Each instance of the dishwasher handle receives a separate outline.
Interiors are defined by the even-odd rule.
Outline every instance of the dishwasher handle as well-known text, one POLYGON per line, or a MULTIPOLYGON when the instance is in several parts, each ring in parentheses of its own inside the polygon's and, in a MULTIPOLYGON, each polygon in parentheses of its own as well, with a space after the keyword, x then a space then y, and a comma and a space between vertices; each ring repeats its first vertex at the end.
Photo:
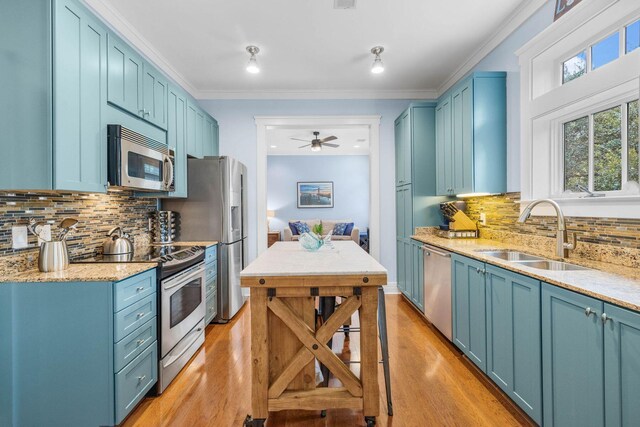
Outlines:
POLYGON ((423 246, 420 248, 424 251, 425 255, 430 256, 432 253, 440 256, 448 258, 451 257, 451 254, 447 252, 442 252, 432 247, 428 246, 423 246))

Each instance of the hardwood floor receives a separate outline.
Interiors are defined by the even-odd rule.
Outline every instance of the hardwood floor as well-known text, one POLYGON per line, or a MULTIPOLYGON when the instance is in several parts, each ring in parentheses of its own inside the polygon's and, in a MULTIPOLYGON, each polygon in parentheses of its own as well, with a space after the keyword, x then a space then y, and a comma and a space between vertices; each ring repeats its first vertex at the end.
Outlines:
MULTIPOLYGON (((444 338, 427 324, 400 295, 391 295, 387 298, 387 308, 394 415, 387 417, 382 369, 380 365, 381 415, 377 419, 377 426, 514 426, 534 424, 444 338)), ((245 306, 232 322, 226 325, 214 325, 207 327, 205 344, 188 366, 160 397, 147 398, 122 425, 133 426, 241 427, 246 415, 250 413, 250 323, 249 310, 245 306)), ((299 411, 287 411, 271 413, 266 426, 271 427, 318 427, 365 426, 361 411, 343 410, 328 410, 326 418, 321 418, 317 412, 299 411)), ((342 334, 337 334, 332 347, 344 359, 359 360, 358 340, 355 332, 350 340, 345 341, 342 334)), ((358 365, 352 365, 354 372, 358 373, 358 365)))

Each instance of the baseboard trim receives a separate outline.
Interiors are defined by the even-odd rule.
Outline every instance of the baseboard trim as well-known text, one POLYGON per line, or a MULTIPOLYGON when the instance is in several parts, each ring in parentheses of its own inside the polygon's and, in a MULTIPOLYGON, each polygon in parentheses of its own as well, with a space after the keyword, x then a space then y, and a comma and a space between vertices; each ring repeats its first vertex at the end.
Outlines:
POLYGON ((385 286, 383 287, 385 295, 386 294, 390 294, 388 295, 396 294, 400 294, 400 292, 396 282, 390 282, 385 286))

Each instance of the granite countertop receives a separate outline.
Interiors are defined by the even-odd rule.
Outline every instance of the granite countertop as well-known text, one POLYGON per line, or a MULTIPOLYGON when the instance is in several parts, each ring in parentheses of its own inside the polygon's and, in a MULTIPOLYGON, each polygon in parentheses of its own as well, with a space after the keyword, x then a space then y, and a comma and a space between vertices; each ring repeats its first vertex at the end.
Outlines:
POLYGON ((640 273, 638 269, 612 264, 576 258, 567 259, 566 262, 589 268, 591 270, 557 271, 542 270, 503 260, 485 254, 481 251, 500 249, 516 250, 554 260, 558 258, 546 253, 542 253, 530 247, 484 239, 449 239, 430 234, 412 235, 412 239, 519 273, 583 294, 633 310, 640 311, 640 273))
POLYGON ((69 268, 63 271, 44 273, 36 269, 5 275, 0 279, 0 282, 9 283, 22 283, 65 282, 116 282, 157 267, 155 263, 89 263, 87 264, 70 264, 69 268))
POLYGON ((177 241, 173 242, 174 245, 195 246, 202 246, 207 247, 211 246, 216 245, 220 242, 217 241, 177 241))

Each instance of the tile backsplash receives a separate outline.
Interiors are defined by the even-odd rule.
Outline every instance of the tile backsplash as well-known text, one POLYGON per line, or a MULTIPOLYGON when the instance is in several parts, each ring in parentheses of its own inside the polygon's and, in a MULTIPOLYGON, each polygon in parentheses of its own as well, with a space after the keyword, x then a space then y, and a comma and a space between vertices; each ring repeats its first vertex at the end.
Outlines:
MULTIPOLYGON (((557 227, 557 221, 555 216, 533 216, 528 219, 525 224, 516 224, 520 211, 520 193, 508 193, 503 195, 490 196, 467 199, 467 213, 471 219, 478 221, 481 213, 485 213, 487 222, 486 226, 479 225, 480 231, 499 231, 550 237, 555 238, 557 227)), ((568 232, 576 232, 578 240, 582 242, 640 249, 640 219, 599 218, 595 217, 567 217, 565 220, 568 232)))
POLYGON ((32 268, 37 260, 37 238, 29 232, 28 242, 33 248, 12 250, 12 227, 16 225, 26 225, 31 217, 41 221, 50 221, 52 226, 52 235, 57 234, 57 226, 64 217, 73 217, 79 220, 77 228, 69 233, 67 240, 71 258, 88 256, 99 253, 107 232, 111 227, 120 226, 131 235, 135 245, 147 245, 150 241, 150 234, 148 230, 148 222, 151 215, 157 208, 157 199, 134 197, 131 192, 110 192, 105 194, 0 192, 0 272, 3 263, 8 268, 21 270, 32 268))

